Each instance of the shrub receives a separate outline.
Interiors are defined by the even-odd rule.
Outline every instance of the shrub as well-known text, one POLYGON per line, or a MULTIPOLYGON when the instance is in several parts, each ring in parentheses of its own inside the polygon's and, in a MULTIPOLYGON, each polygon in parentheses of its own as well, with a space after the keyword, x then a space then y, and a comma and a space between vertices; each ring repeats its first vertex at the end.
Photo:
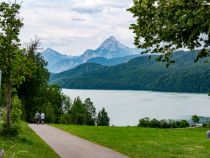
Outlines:
POLYGON ((53 105, 49 102, 48 102, 46 106, 45 104, 46 108, 45 110, 46 116, 46 122, 51 123, 55 123, 55 114, 53 105))
POLYGON ((188 127, 191 125, 185 120, 178 121, 170 120, 164 120, 158 121, 160 120, 154 119, 150 120, 147 116, 146 118, 140 119, 139 122, 138 126, 141 127, 159 128, 183 128, 188 127))
POLYGON ((21 102, 17 96, 14 96, 13 99, 12 105, 11 118, 11 122, 12 124, 16 124, 20 123, 21 119, 22 112, 21 109, 21 102))
MULTIPOLYGON (((21 102, 17 96, 14 96, 12 102, 11 119, 10 123, 6 123, 4 119, 3 122, 0 128, 0 135, 5 136, 16 136, 20 133, 21 129, 21 124, 20 126, 22 112, 21 109, 21 102)), ((5 115, 3 117, 5 120, 5 115)))
POLYGON ((181 120, 180 122, 180 126, 181 128, 188 127, 191 125, 185 120, 181 120))
POLYGON ((16 136, 20 133, 21 129, 21 126, 18 124, 11 124, 3 123, 1 127, 0 128, 0 135, 5 137, 12 136, 16 136))
POLYGON ((66 114, 61 115, 59 123, 64 124, 72 124, 72 119, 70 114, 66 113, 66 114))
POLYGON ((205 128, 209 126, 208 125, 207 123, 203 123, 203 125, 201 125, 205 128))
POLYGON ((139 120, 139 122, 138 126, 143 127, 150 127, 150 120, 147 116, 146 118, 142 119, 139 120))

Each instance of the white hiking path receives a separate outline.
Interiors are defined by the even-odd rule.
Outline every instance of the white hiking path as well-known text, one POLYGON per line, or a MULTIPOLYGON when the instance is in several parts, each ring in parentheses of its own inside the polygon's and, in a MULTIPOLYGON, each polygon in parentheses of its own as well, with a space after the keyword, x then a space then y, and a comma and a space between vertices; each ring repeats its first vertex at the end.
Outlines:
POLYGON ((45 125, 43 125, 29 124, 29 127, 39 135, 48 145, 52 147, 61 158, 129 158, 117 152, 102 146, 93 143, 73 135, 56 128, 51 126, 45 125))

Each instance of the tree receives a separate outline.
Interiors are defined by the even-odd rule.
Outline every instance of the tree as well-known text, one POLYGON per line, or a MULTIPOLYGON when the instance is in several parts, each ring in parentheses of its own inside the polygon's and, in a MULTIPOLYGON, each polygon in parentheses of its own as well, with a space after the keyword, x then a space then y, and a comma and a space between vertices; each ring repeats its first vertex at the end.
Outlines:
POLYGON ((24 79, 24 73, 25 71, 24 64, 26 60, 23 54, 23 50, 20 49, 20 43, 19 36, 20 30, 23 25, 22 20, 18 17, 20 6, 20 5, 15 3, 11 4, 9 3, 1 2, 0 5, 0 59, 0 69, 2 70, 3 74, 3 83, 5 95, 6 109, 6 122, 9 127, 10 125, 12 98, 12 88, 16 85, 20 84, 24 79))
POLYGON ((133 6, 127 10, 132 13, 136 20, 136 24, 131 24, 130 29, 132 29, 135 35, 135 40, 134 44, 139 48, 147 48, 146 54, 147 52, 156 53, 162 53, 163 55, 159 56, 158 60, 166 62, 168 64, 176 62, 170 59, 170 57, 174 50, 181 48, 187 48, 193 50, 198 47, 204 47, 199 53, 197 57, 196 61, 200 58, 209 56, 209 49, 208 49, 210 42, 210 10, 210 3, 206 0, 191 0, 187 1, 179 0, 133 0, 133 6))
POLYGON ((199 123, 200 119, 197 115, 193 115, 192 118, 192 120, 194 124, 199 123))
POLYGON ((67 95, 62 94, 62 109, 64 114, 65 114, 69 112, 72 106, 72 102, 70 98, 71 97, 65 96, 67 95))
POLYGON ((48 104, 47 97, 49 94, 48 84, 49 74, 48 70, 45 68, 47 64, 38 51, 40 46, 40 41, 39 39, 35 39, 29 43, 24 55, 26 57, 27 61, 26 66, 30 71, 31 72, 26 75, 24 80, 22 84, 17 87, 17 93, 23 104, 23 119, 30 122, 33 121, 34 114, 37 110, 41 111, 46 109, 42 106, 45 104, 46 105, 48 104))
POLYGON ((55 115, 55 111, 53 106, 49 101, 46 106, 45 113, 46 115, 47 113, 46 118, 46 122, 51 123, 55 123, 56 116, 55 115))
POLYGON ((74 124, 81 125, 85 125, 87 121, 87 112, 80 98, 78 97, 74 99, 74 102, 70 111, 70 113, 73 125, 74 124))
POLYGON ((139 122, 138 126, 143 127, 150 127, 150 120, 147 116, 146 118, 140 119, 139 122))
POLYGON ((101 111, 99 111, 97 118, 97 125, 100 126, 109 126, 110 118, 108 117, 108 113, 106 111, 104 107, 101 111))
POLYGON ((38 111, 40 112, 43 111, 46 113, 46 121, 48 122, 55 123, 59 123, 60 119, 60 117, 63 113, 65 109, 66 110, 69 109, 71 105, 71 101, 69 97, 65 96, 62 92, 60 87, 56 85, 48 85, 49 73, 47 69, 46 68, 47 64, 39 52, 40 43, 40 39, 35 39, 30 42, 24 54, 27 60, 27 66, 30 71, 30 73, 25 76, 25 79, 23 83, 17 87, 18 96, 19 96, 23 104, 23 119, 29 122, 32 122, 34 117, 35 112, 38 111))
POLYGON ((181 128, 188 127, 191 125, 185 120, 181 120, 180 122, 180 126, 181 128))
POLYGON ((84 102, 84 106, 87 112, 87 125, 95 125, 96 111, 95 107, 93 103, 90 99, 91 98, 87 98, 84 102))

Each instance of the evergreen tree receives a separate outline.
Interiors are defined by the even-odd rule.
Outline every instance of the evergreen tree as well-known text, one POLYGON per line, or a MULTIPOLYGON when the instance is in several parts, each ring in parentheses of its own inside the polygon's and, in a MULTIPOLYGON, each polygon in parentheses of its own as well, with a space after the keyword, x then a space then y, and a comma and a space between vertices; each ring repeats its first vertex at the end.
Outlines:
POLYGON ((108 114, 105 109, 104 107, 101 111, 99 111, 97 119, 97 125, 100 126, 109 126, 110 118, 109 119, 108 114))
POLYGON ((95 107, 93 103, 90 99, 91 98, 87 98, 84 102, 84 106, 87 112, 87 125, 95 125, 96 111, 95 107))
POLYGON ((71 109, 70 112, 71 117, 73 125, 74 124, 81 125, 85 125, 87 122, 87 112, 80 98, 78 96, 74 101, 71 109))

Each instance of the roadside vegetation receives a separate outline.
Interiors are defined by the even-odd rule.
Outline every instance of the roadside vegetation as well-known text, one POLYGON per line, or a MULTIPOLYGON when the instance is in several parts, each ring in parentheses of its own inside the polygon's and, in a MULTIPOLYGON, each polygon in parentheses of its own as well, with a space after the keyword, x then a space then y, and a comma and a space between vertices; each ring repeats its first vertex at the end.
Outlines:
POLYGON ((163 129, 151 128, 129 127, 95 127, 85 126, 63 125, 51 125, 58 128, 59 128, 72 134, 96 143, 107 147, 129 156, 133 158, 152 157, 159 158, 167 158, 172 157, 176 158, 180 157, 187 158, 205 158, 209 157, 210 153, 210 144, 209 140, 205 137, 207 129, 205 128, 194 128, 172 129, 163 129))
POLYGON ((3 148, 5 152, 4 158, 48 158, 59 158, 59 156, 40 138, 30 129, 26 123, 21 122, 21 126, 22 128, 20 134, 16 137, 0 137, 0 148, 3 148))
POLYGON ((2 73, 2 81, 0 85, 0 135, 5 137, 6 136, 16 136, 20 133, 21 129, 21 120, 29 122, 34 122, 34 114, 38 111, 47 113, 46 121, 49 122, 58 123, 63 112, 62 108, 68 106, 70 99, 61 92, 61 88, 56 85, 49 85, 48 82, 50 74, 46 68, 47 63, 42 57, 39 52, 40 44, 40 39, 31 40, 25 48, 21 45, 19 37, 20 31, 23 26, 23 19, 19 16, 19 12, 21 5, 17 3, 12 3, 0 2, 0 13, 1 17, 0 22, 0 52, 0 70, 2 73))

